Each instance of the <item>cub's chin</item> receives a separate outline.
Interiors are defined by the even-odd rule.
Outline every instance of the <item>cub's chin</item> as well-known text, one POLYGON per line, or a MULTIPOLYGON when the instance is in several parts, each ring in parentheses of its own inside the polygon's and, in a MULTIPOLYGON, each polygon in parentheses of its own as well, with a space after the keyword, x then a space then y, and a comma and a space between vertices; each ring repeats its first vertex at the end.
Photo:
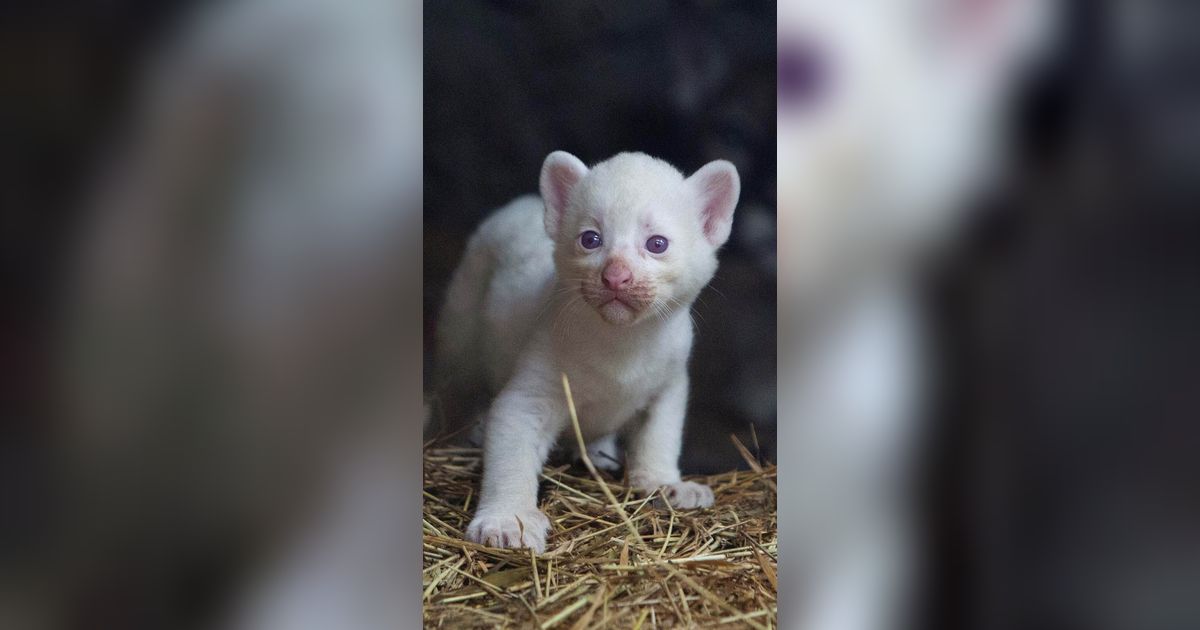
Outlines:
POLYGON ((639 319, 640 313, 628 305, 615 299, 596 307, 603 320, 610 324, 620 326, 627 326, 633 324, 639 319))

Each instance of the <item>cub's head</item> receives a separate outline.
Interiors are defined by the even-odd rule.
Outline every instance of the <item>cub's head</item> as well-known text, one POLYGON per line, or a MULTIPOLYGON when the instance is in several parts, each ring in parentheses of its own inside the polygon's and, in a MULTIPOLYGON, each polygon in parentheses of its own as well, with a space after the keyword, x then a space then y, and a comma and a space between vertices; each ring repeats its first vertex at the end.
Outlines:
POLYGON ((687 178, 666 162, 640 153, 621 153, 589 169, 578 158, 561 150, 548 155, 541 172, 540 191, 545 203, 544 227, 555 243, 556 270, 565 287, 577 289, 579 297, 611 324, 627 325, 689 307, 702 288, 710 281, 717 267, 716 250, 728 239, 740 188, 738 173, 731 163, 721 160, 709 163, 687 178))

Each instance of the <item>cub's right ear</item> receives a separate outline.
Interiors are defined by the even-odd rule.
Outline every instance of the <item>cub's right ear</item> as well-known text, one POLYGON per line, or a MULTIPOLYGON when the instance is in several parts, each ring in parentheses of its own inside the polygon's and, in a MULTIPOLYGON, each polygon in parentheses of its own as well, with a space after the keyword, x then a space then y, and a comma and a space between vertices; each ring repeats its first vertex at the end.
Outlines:
POLYGON ((704 235, 714 247, 719 247, 727 241, 731 232, 733 214, 740 194, 740 178, 733 164, 724 160, 716 160, 705 165, 690 177, 687 181, 698 195, 701 205, 700 218, 704 235))
POLYGON ((587 166, 575 156, 564 151, 555 151, 546 158, 540 174, 540 192, 545 204, 544 226, 547 233, 552 239, 557 239, 561 221, 572 192, 588 171, 587 166))

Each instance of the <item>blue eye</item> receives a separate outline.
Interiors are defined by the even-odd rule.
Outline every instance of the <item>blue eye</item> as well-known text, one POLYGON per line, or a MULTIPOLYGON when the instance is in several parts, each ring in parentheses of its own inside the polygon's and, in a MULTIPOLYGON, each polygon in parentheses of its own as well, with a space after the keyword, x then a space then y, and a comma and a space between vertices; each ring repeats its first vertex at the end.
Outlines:
POLYGON ((602 240, 599 234, 592 230, 587 230, 581 234, 579 240, 581 245, 587 250, 595 249, 602 244, 602 240))
POLYGON ((659 254, 664 252, 668 248, 669 242, 665 237, 658 235, 653 235, 646 242, 646 249, 652 253, 659 254))

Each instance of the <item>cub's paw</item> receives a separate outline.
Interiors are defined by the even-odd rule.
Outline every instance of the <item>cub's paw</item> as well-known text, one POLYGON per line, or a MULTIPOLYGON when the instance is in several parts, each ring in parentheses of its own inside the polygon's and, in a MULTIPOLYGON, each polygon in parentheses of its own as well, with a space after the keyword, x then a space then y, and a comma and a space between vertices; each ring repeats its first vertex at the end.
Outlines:
POLYGON ((655 474, 642 472, 630 474, 629 481, 632 487, 646 493, 654 493, 661 490, 661 494, 655 501, 661 505, 664 498, 673 508, 686 509, 709 507, 714 503, 714 495, 711 489, 706 485, 690 481, 678 481, 662 483, 655 480, 663 478, 655 474))
POLYGON ((477 513, 467 529, 466 534, 468 540, 484 545, 501 548, 529 548, 540 554, 545 550, 546 537, 550 526, 548 518, 538 509, 519 509, 517 510, 493 510, 477 513))
POLYGON ((714 492, 706 485, 690 481, 680 481, 661 486, 662 493, 673 508, 681 509, 704 508, 714 505, 714 492))

